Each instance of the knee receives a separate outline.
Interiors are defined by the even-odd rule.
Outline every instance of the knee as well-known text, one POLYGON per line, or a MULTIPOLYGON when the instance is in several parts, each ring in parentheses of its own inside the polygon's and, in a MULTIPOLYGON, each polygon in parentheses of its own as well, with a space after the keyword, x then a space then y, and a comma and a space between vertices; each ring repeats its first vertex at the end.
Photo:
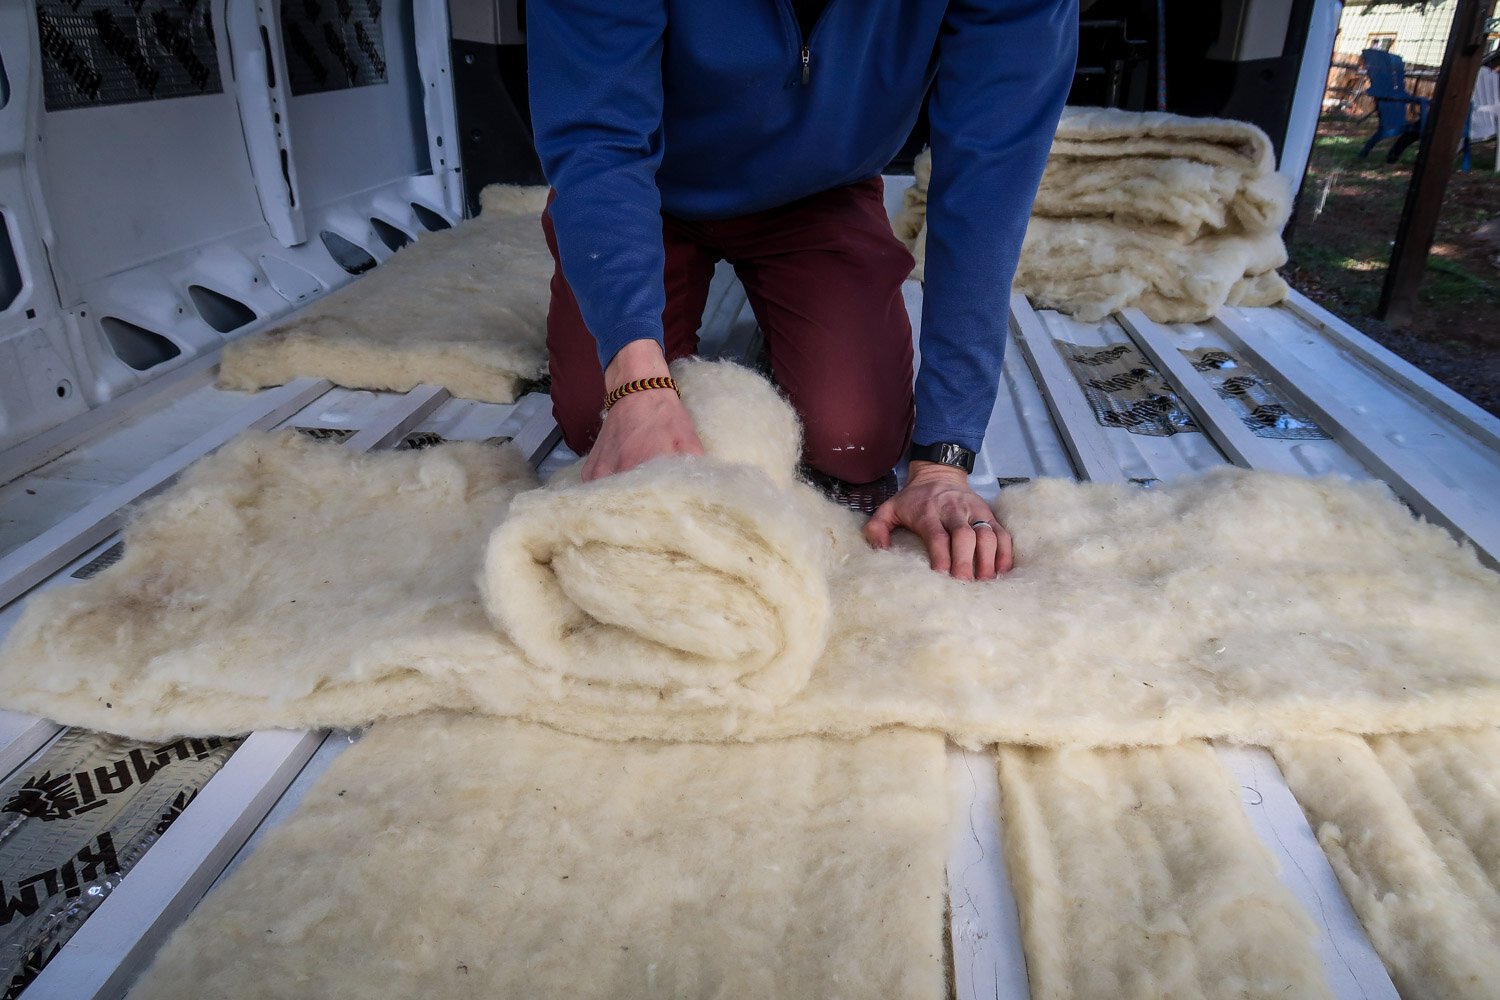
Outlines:
POLYGON ((910 432, 910 408, 903 413, 899 404, 893 401, 886 409, 874 406, 859 408, 846 406, 826 412, 804 413, 804 462, 817 471, 850 483, 865 483, 877 480, 892 470, 902 457, 910 432))

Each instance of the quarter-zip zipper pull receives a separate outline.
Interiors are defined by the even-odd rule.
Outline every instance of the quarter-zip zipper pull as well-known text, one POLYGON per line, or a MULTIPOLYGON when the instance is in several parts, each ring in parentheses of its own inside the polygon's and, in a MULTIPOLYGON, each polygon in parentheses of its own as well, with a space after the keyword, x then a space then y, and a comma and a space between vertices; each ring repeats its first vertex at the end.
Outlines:
POLYGON ((801 50, 801 64, 802 70, 801 81, 803 85, 808 85, 810 78, 810 51, 807 45, 804 44, 801 50))

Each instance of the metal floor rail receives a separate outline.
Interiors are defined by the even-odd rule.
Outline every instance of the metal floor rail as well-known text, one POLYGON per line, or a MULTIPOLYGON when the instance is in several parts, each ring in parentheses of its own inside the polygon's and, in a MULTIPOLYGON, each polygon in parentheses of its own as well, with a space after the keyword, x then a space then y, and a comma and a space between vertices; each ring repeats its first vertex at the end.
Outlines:
MULTIPOLYGON (((1493 561, 1500 516, 1500 422, 1296 296, 1286 307, 1230 312, 1211 324, 1161 326, 1132 311, 1100 324, 1085 324, 1012 301, 1010 359, 973 482, 991 498, 1004 482, 1052 475, 1097 480, 1165 480, 1226 463, 1303 474, 1337 473, 1384 478, 1413 508, 1467 537, 1493 561), (1143 353, 1177 393, 1203 432, 1152 438, 1100 423, 1056 343, 1088 348, 1126 345, 1143 353), (1283 441, 1255 436, 1181 351, 1216 348, 1244 355, 1310 412, 1331 436, 1328 440, 1283 441)), ((26 991, 30 998, 118 997, 207 889, 256 845, 259 835, 290 813, 304 791, 351 739, 304 733, 260 732, 249 738, 26 991)), ((415 432, 471 441, 509 435, 534 464, 565 460, 545 397, 532 395, 509 407, 450 399, 442 388, 422 387, 404 395, 348 392, 311 380, 248 397, 231 416, 124 481, 90 496, 81 507, 0 558, 0 636, 16 618, 22 593, 68 584, 74 570, 114 544, 121 507, 164 487, 186 466, 248 427, 293 426, 353 429, 344 446, 361 450, 392 446, 415 432)), ((1018 919, 1001 848, 1001 807, 993 754, 950 750, 951 853, 948 867, 954 992, 962 1000, 1029 996, 1018 919)), ((1396 997, 1392 987, 1272 758, 1263 750, 1223 747, 1220 757, 1242 786, 1249 821, 1281 864, 1281 876, 1313 917, 1328 981, 1338 998, 1396 997)), ((754 348, 754 325, 743 297, 720 269, 705 318, 705 348, 740 357, 754 348)), ((50 723, 0 712, 0 765, 10 774, 58 732, 50 723)), ((914 326, 920 319, 920 286, 907 285, 914 326)), ((168 400, 164 413, 184 402, 179 392, 168 400)))

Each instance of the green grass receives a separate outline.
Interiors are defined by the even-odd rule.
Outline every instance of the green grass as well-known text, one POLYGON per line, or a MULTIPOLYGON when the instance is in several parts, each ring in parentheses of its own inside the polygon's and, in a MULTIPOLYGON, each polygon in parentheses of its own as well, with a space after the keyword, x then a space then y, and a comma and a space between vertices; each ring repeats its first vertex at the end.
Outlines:
POLYGON ((1328 159, 1350 163, 1359 163, 1358 151, 1363 147, 1363 141, 1352 136, 1340 136, 1322 135, 1317 138, 1314 147, 1314 156, 1321 154, 1328 159))
MULTIPOLYGON (((1389 247, 1332 245, 1300 240, 1291 250, 1292 266, 1309 272, 1325 285, 1337 289, 1353 308, 1369 311, 1375 308, 1389 257, 1389 247)), ((1431 307, 1460 307, 1472 305, 1486 305, 1500 299, 1500 281, 1476 273, 1461 263, 1429 256, 1418 300, 1431 307)))
POLYGON ((1358 248, 1345 248, 1310 243, 1298 245, 1292 255, 1294 264, 1302 268, 1345 271, 1378 271, 1386 265, 1387 259, 1371 250, 1362 250, 1358 248))
POLYGON ((1426 267, 1426 275, 1419 293, 1419 300, 1425 304, 1435 306, 1459 306, 1483 302, 1500 297, 1500 282, 1475 273, 1462 264, 1436 257, 1429 257, 1426 267))
POLYGON ((1317 243, 1304 241, 1291 248, 1290 261, 1291 265, 1309 274, 1317 283, 1338 296, 1347 311, 1362 314, 1370 313, 1377 303, 1380 281, 1371 279, 1365 269, 1375 262, 1373 256, 1353 256, 1342 250, 1317 243))
MULTIPOLYGON (((1367 160, 1357 156, 1375 126, 1373 118, 1356 122, 1347 118, 1335 127, 1338 134, 1321 133, 1316 141, 1304 194, 1303 217, 1290 249, 1291 263, 1346 300, 1352 309, 1364 311, 1374 309, 1391 251, 1390 238, 1395 232, 1417 148, 1409 148, 1398 165, 1384 163, 1391 139, 1379 146, 1367 160), (1328 184, 1325 212, 1317 218, 1311 213, 1328 184)), ((1500 299, 1500 277, 1480 273, 1459 261, 1430 256, 1418 299, 1432 309, 1487 307, 1500 299)), ((1466 234, 1492 214, 1487 208, 1461 207, 1449 191, 1449 204, 1439 240, 1466 234)), ((1500 178, 1458 180, 1454 183, 1476 184, 1492 179, 1500 186, 1500 178)), ((1482 151, 1474 162, 1482 162, 1482 151)))
MULTIPOLYGON (((1394 143, 1394 138, 1385 139, 1364 159, 1359 158, 1359 153, 1376 128, 1375 119, 1347 123, 1358 133, 1351 135, 1318 135, 1314 147, 1314 161, 1320 160, 1338 165, 1361 169, 1385 170, 1395 166, 1386 163, 1385 158, 1394 143)), ((1415 161, 1418 149, 1417 144, 1411 144, 1397 163, 1409 167, 1415 161)))

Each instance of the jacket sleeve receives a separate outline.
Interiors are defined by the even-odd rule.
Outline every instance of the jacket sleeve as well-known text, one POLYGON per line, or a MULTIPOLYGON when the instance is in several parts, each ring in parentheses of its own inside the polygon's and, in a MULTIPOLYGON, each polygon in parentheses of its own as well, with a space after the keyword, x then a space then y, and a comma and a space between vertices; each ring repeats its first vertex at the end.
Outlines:
POLYGON ((913 440, 923 445, 948 440, 978 451, 997 395, 1008 326, 1009 293, 1035 194, 1075 70, 1078 23, 1077 0, 954 0, 949 7, 938 42, 938 71, 929 109, 932 153, 921 343, 922 364, 916 383, 917 417, 913 440))
POLYGON ((662 341, 664 255, 659 193, 655 179, 662 153, 663 58, 666 0, 534 0, 527 10, 529 90, 535 140, 545 175, 557 194, 550 210, 563 269, 605 366, 626 342, 646 338, 662 341))

